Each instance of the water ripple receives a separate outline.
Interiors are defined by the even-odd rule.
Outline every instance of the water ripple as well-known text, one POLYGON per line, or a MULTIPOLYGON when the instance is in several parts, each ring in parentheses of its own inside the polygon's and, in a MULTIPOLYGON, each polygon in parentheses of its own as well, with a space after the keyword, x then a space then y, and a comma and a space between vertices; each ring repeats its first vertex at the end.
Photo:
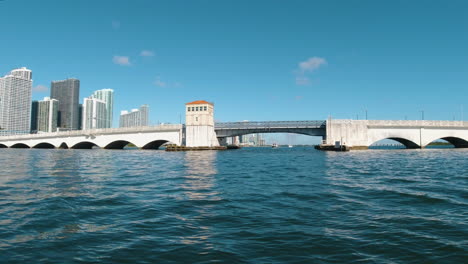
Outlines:
POLYGON ((38 150, 2 149, 0 153, 0 263, 465 263, 468 256, 468 167, 466 150, 426 150, 362 151, 343 153, 318 152, 310 148, 246 148, 238 151, 174 152, 153 151, 59 150, 38 150))

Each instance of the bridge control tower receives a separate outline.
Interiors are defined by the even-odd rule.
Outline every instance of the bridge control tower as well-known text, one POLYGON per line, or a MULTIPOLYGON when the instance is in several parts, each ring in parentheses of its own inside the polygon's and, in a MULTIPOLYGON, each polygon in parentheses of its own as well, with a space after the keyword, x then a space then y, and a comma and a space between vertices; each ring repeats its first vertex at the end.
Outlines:
POLYGON ((200 100, 197 101, 186 103, 186 114, 185 143, 186 147, 213 147, 220 146, 215 132, 214 119, 214 104, 206 101, 200 100))

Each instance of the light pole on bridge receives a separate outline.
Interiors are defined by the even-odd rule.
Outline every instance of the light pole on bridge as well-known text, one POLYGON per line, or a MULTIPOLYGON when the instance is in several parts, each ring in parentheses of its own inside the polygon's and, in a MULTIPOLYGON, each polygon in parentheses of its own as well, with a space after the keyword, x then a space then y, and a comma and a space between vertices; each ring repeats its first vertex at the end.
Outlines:
POLYGON ((424 119, 424 110, 419 111, 421 112, 421 117, 423 121, 424 119))

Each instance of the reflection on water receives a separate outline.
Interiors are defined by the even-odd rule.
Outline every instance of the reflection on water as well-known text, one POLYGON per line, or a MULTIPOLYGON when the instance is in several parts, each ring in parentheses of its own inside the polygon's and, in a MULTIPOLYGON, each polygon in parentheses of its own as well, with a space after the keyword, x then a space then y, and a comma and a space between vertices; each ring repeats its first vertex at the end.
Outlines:
POLYGON ((183 188, 189 199, 216 199, 216 192, 213 192, 213 188, 216 174, 217 173, 216 166, 216 151, 207 151, 193 152, 189 151, 184 153, 186 172, 184 177, 185 181, 181 188, 183 188))
POLYGON ((178 219, 183 219, 185 224, 194 230, 190 234, 184 235, 180 237, 180 243, 187 245, 198 244, 203 244, 203 250, 211 250, 213 246, 210 241, 212 234, 211 228, 203 223, 207 219, 213 216, 212 208, 216 205, 212 202, 222 200, 215 188, 215 179, 217 172, 216 165, 217 151, 189 151, 184 153, 184 160, 186 169, 183 182, 178 186, 181 188, 184 198, 184 203, 194 204, 195 208, 189 218, 186 218, 182 215, 177 215, 178 219))

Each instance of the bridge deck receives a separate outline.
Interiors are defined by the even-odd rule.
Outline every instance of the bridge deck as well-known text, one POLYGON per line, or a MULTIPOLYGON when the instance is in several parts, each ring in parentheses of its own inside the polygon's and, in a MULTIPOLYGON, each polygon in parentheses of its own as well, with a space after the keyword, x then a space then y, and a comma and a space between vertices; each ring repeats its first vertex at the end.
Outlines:
POLYGON ((326 124, 326 120, 315 120, 311 121, 263 121, 229 122, 219 122, 215 123, 215 130, 221 130, 242 129, 252 129, 285 128, 290 128, 288 129, 297 128, 325 128, 326 124))

